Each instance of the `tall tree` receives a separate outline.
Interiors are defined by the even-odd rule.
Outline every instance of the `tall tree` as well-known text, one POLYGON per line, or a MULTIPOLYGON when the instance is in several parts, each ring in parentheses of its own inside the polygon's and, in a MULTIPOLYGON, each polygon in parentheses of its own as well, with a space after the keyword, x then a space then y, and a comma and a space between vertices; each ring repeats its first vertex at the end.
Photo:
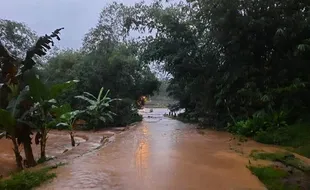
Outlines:
POLYGON ((26 51, 33 45, 38 38, 35 32, 30 29, 26 24, 14 21, 2 19, 0 19, 0 39, 5 47, 15 56, 21 58, 22 58, 26 55, 26 51))

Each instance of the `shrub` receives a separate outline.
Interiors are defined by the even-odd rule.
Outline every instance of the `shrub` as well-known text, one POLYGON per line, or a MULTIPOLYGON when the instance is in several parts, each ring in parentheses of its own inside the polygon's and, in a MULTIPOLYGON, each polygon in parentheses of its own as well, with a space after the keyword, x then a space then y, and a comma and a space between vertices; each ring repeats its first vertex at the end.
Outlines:
POLYGON ((251 119, 239 121, 236 124, 229 127, 229 131, 233 133, 235 133, 239 135, 242 135, 250 137, 255 135, 260 129, 264 128, 264 123, 263 119, 262 119, 258 117, 253 117, 255 118, 251 119))
POLYGON ((259 142, 269 144, 273 144, 282 145, 291 140, 290 134, 288 132, 288 128, 286 127, 282 128, 278 128, 280 129, 274 128, 269 128, 266 130, 261 130, 257 132, 256 133, 254 137, 255 140, 259 142))
POLYGON ((109 123, 110 126, 125 126, 132 123, 140 121, 142 121, 142 116, 138 114, 138 110, 137 109, 134 105, 134 101, 130 99, 122 99, 121 101, 117 101, 112 103, 111 106, 111 110, 114 114, 115 112, 114 121, 109 123))
POLYGON ((254 116, 253 118, 246 120, 242 120, 235 123, 235 124, 228 127, 228 130, 233 133, 246 136, 251 137, 255 136, 260 142, 271 143, 273 143, 272 144, 281 142, 285 140, 287 140, 288 136, 284 134, 288 126, 286 122, 287 116, 286 112, 281 111, 279 112, 272 112, 272 113, 268 115, 258 116, 254 116), (273 133, 276 132, 278 133, 273 133))

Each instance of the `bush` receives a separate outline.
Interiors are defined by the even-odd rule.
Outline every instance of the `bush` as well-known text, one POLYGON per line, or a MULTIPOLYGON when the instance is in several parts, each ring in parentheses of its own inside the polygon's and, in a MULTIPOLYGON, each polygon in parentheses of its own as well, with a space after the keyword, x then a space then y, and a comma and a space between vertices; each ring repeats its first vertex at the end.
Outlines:
POLYGON ((236 124, 229 127, 229 131, 236 134, 245 136, 249 137, 253 136, 260 130, 264 128, 264 121, 263 119, 258 117, 254 117, 253 119, 249 119, 244 121, 238 121, 236 124))
POLYGON ((257 138, 266 143, 270 143, 274 144, 276 142, 280 142, 284 140, 288 140, 286 135, 285 137, 285 131, 288 126, 286 122, 287 115, 285 112, 281 111, 279 112, 274 112, 268 115, 262 116, 254 116, 253 118, 246 120, 242 120, 235 123, 235 124, 228 127, 228 130, 233 133, 250 137, 256 136, 257 138), (279 133, 280 133, 280 135, 274 134, 275 131, 279 133), (280 136, 283 134, 284 136, 280 136))
POLYGON ((196 112, 192 112, 188 111, 188 112, 179 113, 177 116, 181 121, 188 122, 198 122, 198 114, 196 112))
POLYGON ((269 144, 274 144, 281 145, 285 144, 291 140, 290 134, 288 132, 288 128, 286 127, 282 128, 278 128, 280 129, 274 128, 269 128, 266 130, 261 130, 257 132, 256 133, 254 136, 254 140, 255 140, 262 143, 269 144))
POLYGON ((113 122, 110 122, 109 125, 112 126, 125 126, 135 122, 142 121, 142 116, 138 114, 138 110, 137 109, 134 105, 134 101, 130 99, 122 99, 121 101, 117 101, 112 103, 111 106, 111 111, 115 113, 117 115, 115 116, 114 117, 113 122))

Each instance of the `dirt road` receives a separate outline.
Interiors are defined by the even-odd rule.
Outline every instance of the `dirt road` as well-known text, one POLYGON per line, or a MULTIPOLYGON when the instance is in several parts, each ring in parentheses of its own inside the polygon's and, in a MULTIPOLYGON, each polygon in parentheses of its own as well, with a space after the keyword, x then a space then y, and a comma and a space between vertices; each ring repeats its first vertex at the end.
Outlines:
POLYGON ((162 116, 166 110, 162 109, 154 109, 154 113, 144 112, 144 121, 136 127, 125 132, 117 135, 114 142, 109 144, 105 147, 87 154, 81 157, 74 159, 67 165, 60 167, 56 170, 57 178, 50 183, 44 185, 39 188, 43 190, 52 189, 72 189, 76 190, 80 189, 135 190, 210 190, 256 190, 265 189, 261 182, 246 168, 247 159, 239 155, 234 151, 229 149, 229 140, 231 136, 227 133, 209 131, 202 135, 198 133, 194 127, 162 116))

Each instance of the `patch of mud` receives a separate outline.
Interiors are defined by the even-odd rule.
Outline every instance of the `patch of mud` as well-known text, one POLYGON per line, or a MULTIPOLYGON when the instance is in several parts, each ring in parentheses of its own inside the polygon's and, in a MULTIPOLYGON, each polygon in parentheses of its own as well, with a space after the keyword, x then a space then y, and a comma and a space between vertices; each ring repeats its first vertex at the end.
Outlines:
POLYGON ((297 187, 302 190, 309 190, 310 188, 310 178, 309 174, 307 174, 293 167, 284 165, 280 162, 274 162, 272 165, 276 168, 289 172, 287 177, 283 179, 283 183, 289 185, 293 185, 297 187))
MULTIPOLYGON (((260 167, 271 166, 278 169, 288 172, 288 176, 283 179, 283 184, 292 185, 297 188, 303 190, 310 190, 310 172, 305 172, 291 166, 286 165, 278 161, 274 161, 258 159, 251 158, 251 153, 254 151, 270 153, 285 152, 289 152, 283 147, 272 145, 268 145, 256 142, 250 139, 241 139, 237 137, 232 136, 229 141, 229 146, 230 150, 236 153, 241 157, 248 162, 246 165, 251 166, 256 166, 260 167)), ((302 161, 305 164, 310 166, 310 159, 307 158, 292 152, 290 152, 292 154, 298 159, 302 161)))
MULTIPOLYGON (((90 151, 97 149, 101 147, 105 144, 113 141, 113 136, 117 133, 119 133, 125 130, 125 126, 124 128, 108 129, 94 132, 86 131, 75 131, 75 136, 76 146, 74 147, 71 146, 71 142, 69 134, 67 131, 63 131, 53 130, 48 134, 48 138, 46 150, 47 157, 53 158, 54 159, 48 162, 53 163, 51 164, 62 162, 64 163, 82 155, 90 151)), ((12 148, 12 143, 10 139, 6 139, 2 138, 0 141, 0 176, 4 177, 17 170, 15 162, 15 157, 12 148)), ((32 146, 35 159, 39 159, 40 153, 40 147, 33 142, 32 146)), ((24 157, 24 152, 21 144, 20 149, 23 159, 24 157)))

